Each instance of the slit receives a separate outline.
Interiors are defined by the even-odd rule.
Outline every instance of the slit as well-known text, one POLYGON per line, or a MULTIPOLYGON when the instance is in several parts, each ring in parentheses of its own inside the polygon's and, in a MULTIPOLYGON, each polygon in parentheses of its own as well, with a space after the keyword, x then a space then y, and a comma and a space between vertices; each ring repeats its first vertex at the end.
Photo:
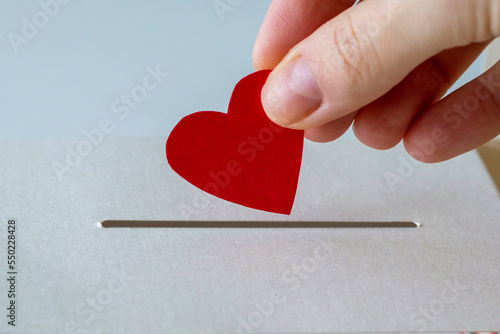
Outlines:
POLYGON ((411 221, 388 221, 384 222, 368 221, 364 222, 360 221, 349 222, 331 221, 218 221, 206 220, 208 221, 174 220, 157 221, 149 220, 105 220, 96 225, 103 228, 231 228, 235 229, 246 228, 301 228, 305 229, 314 228, 420 228, 422 224, 411 221))

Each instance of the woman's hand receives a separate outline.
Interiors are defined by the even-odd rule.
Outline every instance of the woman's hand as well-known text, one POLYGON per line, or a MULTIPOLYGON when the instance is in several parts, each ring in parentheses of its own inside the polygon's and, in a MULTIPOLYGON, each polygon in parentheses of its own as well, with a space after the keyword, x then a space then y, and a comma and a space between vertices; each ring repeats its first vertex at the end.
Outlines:
POLYGON ((274 69, 262 91, 262 102, 268 116, 282 126, 304 130, 308 139, 321 142, 331 141, 342 135, 354 121, 353 132, 362 143, 374 148, 387 150, 403 140, 410 155, 423 162, 437 162, 449 159, 478 147, 500 134, 500 62, 480 77, 443 99, 443 95, 495 37, 500 35, 500 0, 366 0, 353 7, 354 0, 274 0, 263 23, 254 48, 254 65, 256 69, 274 69))

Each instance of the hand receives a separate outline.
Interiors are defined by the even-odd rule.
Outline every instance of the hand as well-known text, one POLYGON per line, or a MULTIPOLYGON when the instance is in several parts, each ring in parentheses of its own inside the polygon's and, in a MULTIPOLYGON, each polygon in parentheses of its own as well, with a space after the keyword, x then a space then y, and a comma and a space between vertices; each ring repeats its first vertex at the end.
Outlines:
POLYGON ((341 136, 354 121, 353 130, 360 142, 377 149, 389 149, 403 140, 409 154, 422 162, 437 162, 449 159, 478 147, 500 134, 500 62, 483 75, 443 99, 443 95, 495 37, 500 35, 500 0, 365 0, 353 7, 354 0, 274 0, 261 27, 254 49, 254 65, 256 69, 274 69, 262 91, 262 103, 270 119, 282 126, 305 130, 306 139, 321 142, 331 141, 341 136))

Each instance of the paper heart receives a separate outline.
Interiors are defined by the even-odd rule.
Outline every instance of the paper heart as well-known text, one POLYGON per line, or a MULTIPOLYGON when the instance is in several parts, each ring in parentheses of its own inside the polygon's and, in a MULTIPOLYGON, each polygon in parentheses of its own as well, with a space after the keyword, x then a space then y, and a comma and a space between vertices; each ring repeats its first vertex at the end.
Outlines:
POLYGON ((263 109, 261 102, 261 91, 270 71, 259 71, 244 78, 236 85, 229 104, 228 113, 209 111, 196 112, 183 118, 171 132, 166 145, 167 160, 173 170, 186 180, 198 188, 219 198, 251 208, 289 215, 294 201, 300 170, 303 146, 303 131, 293 130, 281 127, 270 121, 263 109))

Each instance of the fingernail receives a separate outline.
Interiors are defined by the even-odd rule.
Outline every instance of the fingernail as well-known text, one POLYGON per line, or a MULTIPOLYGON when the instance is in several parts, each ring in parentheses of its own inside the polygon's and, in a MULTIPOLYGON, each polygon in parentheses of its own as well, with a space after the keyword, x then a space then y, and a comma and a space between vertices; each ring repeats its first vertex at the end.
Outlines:
POLYGON ((310 114, 320 106, 322 99, 322 95, 317 83, 313 76, 309 67, 304 58, 300 57, 287 65, 282 69, 278 69, 278 72, 272 72, 262 91, 262 100, 263 106, 270 119, 281 125, 287 126, 296 124, 310 114))

